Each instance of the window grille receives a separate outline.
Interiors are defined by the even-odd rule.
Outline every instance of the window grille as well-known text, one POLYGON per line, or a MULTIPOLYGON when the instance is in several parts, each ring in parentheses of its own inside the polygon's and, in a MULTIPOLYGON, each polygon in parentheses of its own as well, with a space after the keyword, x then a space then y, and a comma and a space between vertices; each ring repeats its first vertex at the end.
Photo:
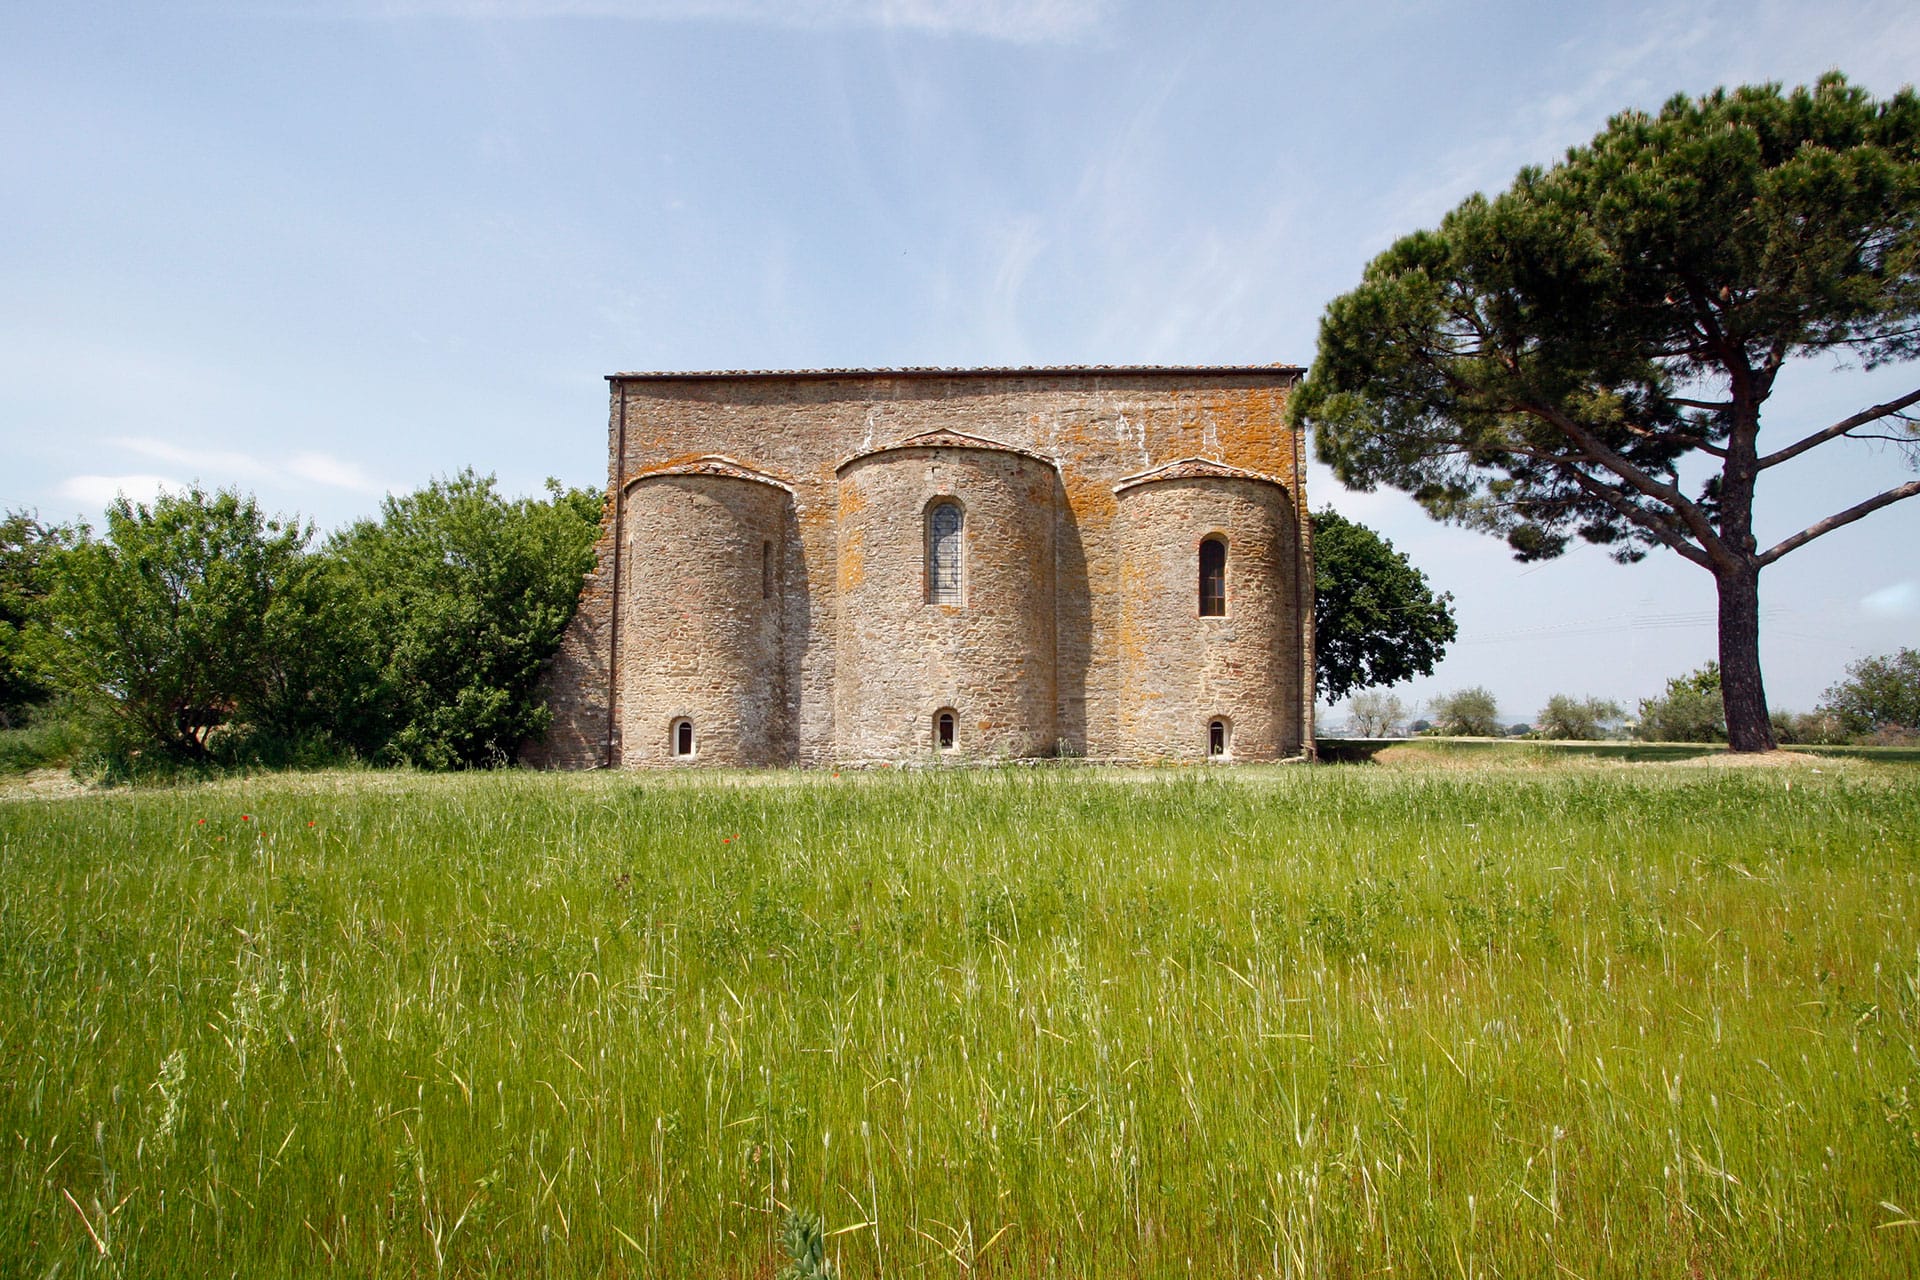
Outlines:
POLYGON ((928 516, 928 544, 927 599, 931 604, 961 605, 962 510, 956 502, 940 502, 930 508, 928 516))

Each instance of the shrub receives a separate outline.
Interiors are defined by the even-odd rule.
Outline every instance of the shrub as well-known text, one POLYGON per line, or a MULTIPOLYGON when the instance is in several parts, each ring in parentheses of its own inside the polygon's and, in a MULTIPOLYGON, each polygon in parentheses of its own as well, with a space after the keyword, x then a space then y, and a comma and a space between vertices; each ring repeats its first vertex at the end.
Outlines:
POLYGON ((1650 741, 1691 742, 1725 741, 1727 737, 1718 663, 1711 661, 1692 673, 1669 679, 1665 696, 1640 701, 1640 720, 1635 732, 1640 739, 1650 741))

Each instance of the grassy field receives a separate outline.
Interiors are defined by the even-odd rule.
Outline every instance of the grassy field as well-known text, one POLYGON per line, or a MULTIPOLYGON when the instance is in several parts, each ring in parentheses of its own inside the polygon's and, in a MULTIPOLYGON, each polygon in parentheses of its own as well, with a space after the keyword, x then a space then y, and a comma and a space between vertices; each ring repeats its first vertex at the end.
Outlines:
POLYGON ((1143 771, 1041 769, 685 778, 337 773, 0 804, 0 1275, 773 1276, 790 1212, 820 1216, 827 1262, 850 1276, 1785 1276, 1920 1274, 1920 769, 1854 759, 1773 769, 1453 760, 1426 765, 1143 771))

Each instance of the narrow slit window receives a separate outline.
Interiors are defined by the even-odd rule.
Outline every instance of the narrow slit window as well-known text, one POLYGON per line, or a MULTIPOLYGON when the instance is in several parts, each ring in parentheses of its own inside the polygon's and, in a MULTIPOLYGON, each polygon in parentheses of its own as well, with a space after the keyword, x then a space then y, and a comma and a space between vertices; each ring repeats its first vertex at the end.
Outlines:
POLYGON ((682 719, 675 722, 672 728, 672 754, 678 757, 691 757, 695 749, 694 726, 690 720, 682 719))
POLYGON ((1199 558, 1199 614, 1203 617, 1222 617, 1226 615, 1226 570, 1227 544, 1223 538, 1211 537, 1201 541, 1199 558))
POLYGON ((935 743, 938 750, 952 750, 955 745, 955 728, 956 720, 954 712, 950 710, 941 710, 935 717, 935 743))
POLYGON ((771 541, 763 541, 761 561, 761 591, 762 599, 771 599, 773 595, 774 581, 773 547, 771 541))
POLYGON ((1210 722, 1208 732, 1208 757, 1221 758, 1227 756, 1228 746, 1228 726, 1223 719, 1215 719, 1210 722))
POLYGON ((958 605, 962 603, 962 534, 963 518, 960 506, 954 502, 942 500, 928 509, 927 601, 931 604, 958 605))

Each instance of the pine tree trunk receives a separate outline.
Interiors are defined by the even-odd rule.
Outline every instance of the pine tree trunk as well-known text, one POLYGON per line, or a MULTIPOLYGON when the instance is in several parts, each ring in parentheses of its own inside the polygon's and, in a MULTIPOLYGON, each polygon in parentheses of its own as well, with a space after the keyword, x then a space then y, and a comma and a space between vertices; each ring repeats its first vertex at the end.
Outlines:
POLYGON ((1776 749, 1765 698, 1759 655, 1758 567, 1742 564, 1718 571, 1719 658, 1723 703, 1731 752, 1764 752, 1776 749))

